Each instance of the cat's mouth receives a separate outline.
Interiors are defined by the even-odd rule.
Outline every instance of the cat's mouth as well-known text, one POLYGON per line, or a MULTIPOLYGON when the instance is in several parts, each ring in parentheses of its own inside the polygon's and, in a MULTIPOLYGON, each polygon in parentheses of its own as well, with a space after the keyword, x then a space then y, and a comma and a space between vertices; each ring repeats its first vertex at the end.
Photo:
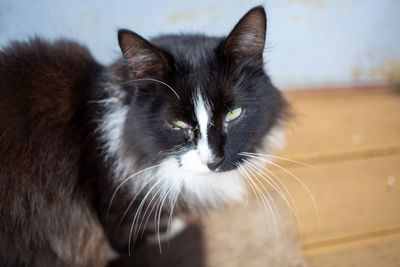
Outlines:
POLYGON ((191 169, 182 169, 182 171, 184 174, 193 175, 209 175, 213 173, 214 173, 214 171, 208 170, 191 169))
POLYGON ((232 164, 228 164, 224 162, 215 167, 208 164, 206 164, 199 162, 192 161, 190 164, 182 164, 182 160, 180 159, 178 160, 179 164, 179 167, 183 174, 184 173, 190 175, 208 175, 224 173, 235 169, 238 168, 239 164, 237 165, 232 164))
POLYGON ((182 158, 178 158, 178 159, 180 170, 184 173, 190 174, 207 175, 212 173, 215 172, 208 168, 208 166, 195 158, 190 159, 182 158))
POLYGON ((198 154, 195 150, 194 150, 182 155, 177 157, 176 159, 178 163, 180 171, 188 174, 192 174, 207 175, 226 172, 237 168, 238 166, 234 164, 230 164, 223 158, 212 158, 208 160, 203 160, 198 154))
POLYGON ((191 150, 182 155, 177 158, 178 163, 181 171, 196 174, 209 174, 219 172, 221 171, 221 166, 223 162, 223 158, 218 158, 210 156, 205 157, 197 150, 191 150))

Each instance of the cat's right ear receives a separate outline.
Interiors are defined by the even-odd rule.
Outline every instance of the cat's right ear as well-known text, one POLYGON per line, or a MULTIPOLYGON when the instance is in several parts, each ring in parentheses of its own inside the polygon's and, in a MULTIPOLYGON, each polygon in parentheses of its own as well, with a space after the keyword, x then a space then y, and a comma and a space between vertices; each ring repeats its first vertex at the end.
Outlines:
POLYGON ((151 77, 161 77, 169 70, 169 66, 168 61, 166 57, 161 50, 154 46, 149 42, 139 35, 131 31, 124 29, 118 31, 118 37, 119 45, 122 51, 124 57, 127 61, 133 72, 136 78, 151 77))
POLYGON ((226 56, 234 61, 234 62, 239 63, 247 59, 251 59, 262 60, 263 52, 265 43, 266 29, 266 16, 264 8, 261 6, 257 6, 249 11, 243 16, 230 33, 223 44, 223 51, 226 56))

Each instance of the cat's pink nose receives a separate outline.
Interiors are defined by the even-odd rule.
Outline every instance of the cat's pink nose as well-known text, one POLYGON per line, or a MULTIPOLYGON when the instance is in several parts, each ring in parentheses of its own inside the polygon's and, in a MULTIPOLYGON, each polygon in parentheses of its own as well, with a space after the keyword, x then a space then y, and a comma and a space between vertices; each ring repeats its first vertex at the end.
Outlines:
POLYGON ((215 157, 207 163, 208 168, 213 171, 217 169, 217 167, 221 164, 224 159, 224 157, 215 157))
POLYGON ((200 158, 201 163, 205 165, 209 165, 208 164, 210 161, 210 157, 206 156, 204 156, 200 158))

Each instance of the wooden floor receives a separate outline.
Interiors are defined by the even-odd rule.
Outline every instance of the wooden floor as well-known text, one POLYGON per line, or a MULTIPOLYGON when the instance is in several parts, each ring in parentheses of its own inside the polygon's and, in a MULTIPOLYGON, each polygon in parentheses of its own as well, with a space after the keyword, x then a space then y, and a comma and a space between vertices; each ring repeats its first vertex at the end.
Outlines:
MULTIPOLYGON (((312 193, 318 212, 316 212, 312 199, 305 189, 288 173, 278 168, 272 169, 286 184, 296 204, 298 217, 296 227, 303 253, 310 266, 400 266, 400 94, 389 88, 370 88, 370 89, 293 92, 286 94, 296 116, 287 125, 287 147, 278 155, 313 165, 312 167, 282 160, 275 161, 300 178, 312 193)), ((297 264, 268 263, 268 259, 263 260, 264 254, 272 248, 261 243, 255 244, 259 230, 256 234, 249 233, 256 227, 252 222, 256 219, 240 214, 235 210, 215 219, 211 218, 205 221, 206 237, 210 254, 209 266, 293 266, 297 264), (229 227, 237 235, 224 238, 219 236, 229 227), (236 243, 243 244, 240 249, 236 243)), ((295 253, 291 262, 298 261, 299 256, 295 253)), ((296 237, 291 237, 292 241, 296 243, 296 237)), ((285 251, 294 251, 290 248, 285 251)))
POLYGON ((288 123, 288 141, 286 149, 281 153, 282 156, 308 163, 314 167, 307 167, 282 161, 278 163, 287 168, 303 181, 311 191, 317 205, 321 228, 319 229, 311 198, 291 176, 281 171, 280 175, 288 185, 297 205, 298 211, 304 228, 298 227, 302 237, 304 253, 311 266, 400 266, 400 94, 390 89, 372 88, 368 90, 338 90, 330 92, 295 92, 287 95, 296 116, 294 120, 288 123))

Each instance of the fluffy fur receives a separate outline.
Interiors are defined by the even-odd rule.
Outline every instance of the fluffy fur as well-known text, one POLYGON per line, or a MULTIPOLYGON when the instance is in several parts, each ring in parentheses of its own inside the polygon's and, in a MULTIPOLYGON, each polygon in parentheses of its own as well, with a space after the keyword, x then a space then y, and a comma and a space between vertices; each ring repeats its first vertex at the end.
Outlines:
POLYGON ((95 62, 87 50, 74 42, 64 41, 49 43, 37 38, 25 43, 13 43, 0 53, 0 114, 3 119, 0 123, 1 136, 0 151, 0 220, 0 266, 105 266, 109 259, 111 248, 119 253, 130 253, 143 242, 142 233, 159 234, 159 229, 166 229, 170 218, 176 214, 198 213, 211 210, 241 199, 245 189, 237 168, 244 160, 243 152, 259 151, 279 126, 285 107, 285 101, 263 70, 263 52, 266 28, 264 8, 258 7, 249 11, 226 38, 207 37, 202 35, 164 35, 148 41, 128 30, 120 30, 118 36, 123 57, 110 66, 104 67, 95 62), (237 107, 243 108, 242 116, 231 122, 225 123, 226 114, 237 107), (178 120, 185 122, 185 128, 176 128, 173 123, 178 120))

